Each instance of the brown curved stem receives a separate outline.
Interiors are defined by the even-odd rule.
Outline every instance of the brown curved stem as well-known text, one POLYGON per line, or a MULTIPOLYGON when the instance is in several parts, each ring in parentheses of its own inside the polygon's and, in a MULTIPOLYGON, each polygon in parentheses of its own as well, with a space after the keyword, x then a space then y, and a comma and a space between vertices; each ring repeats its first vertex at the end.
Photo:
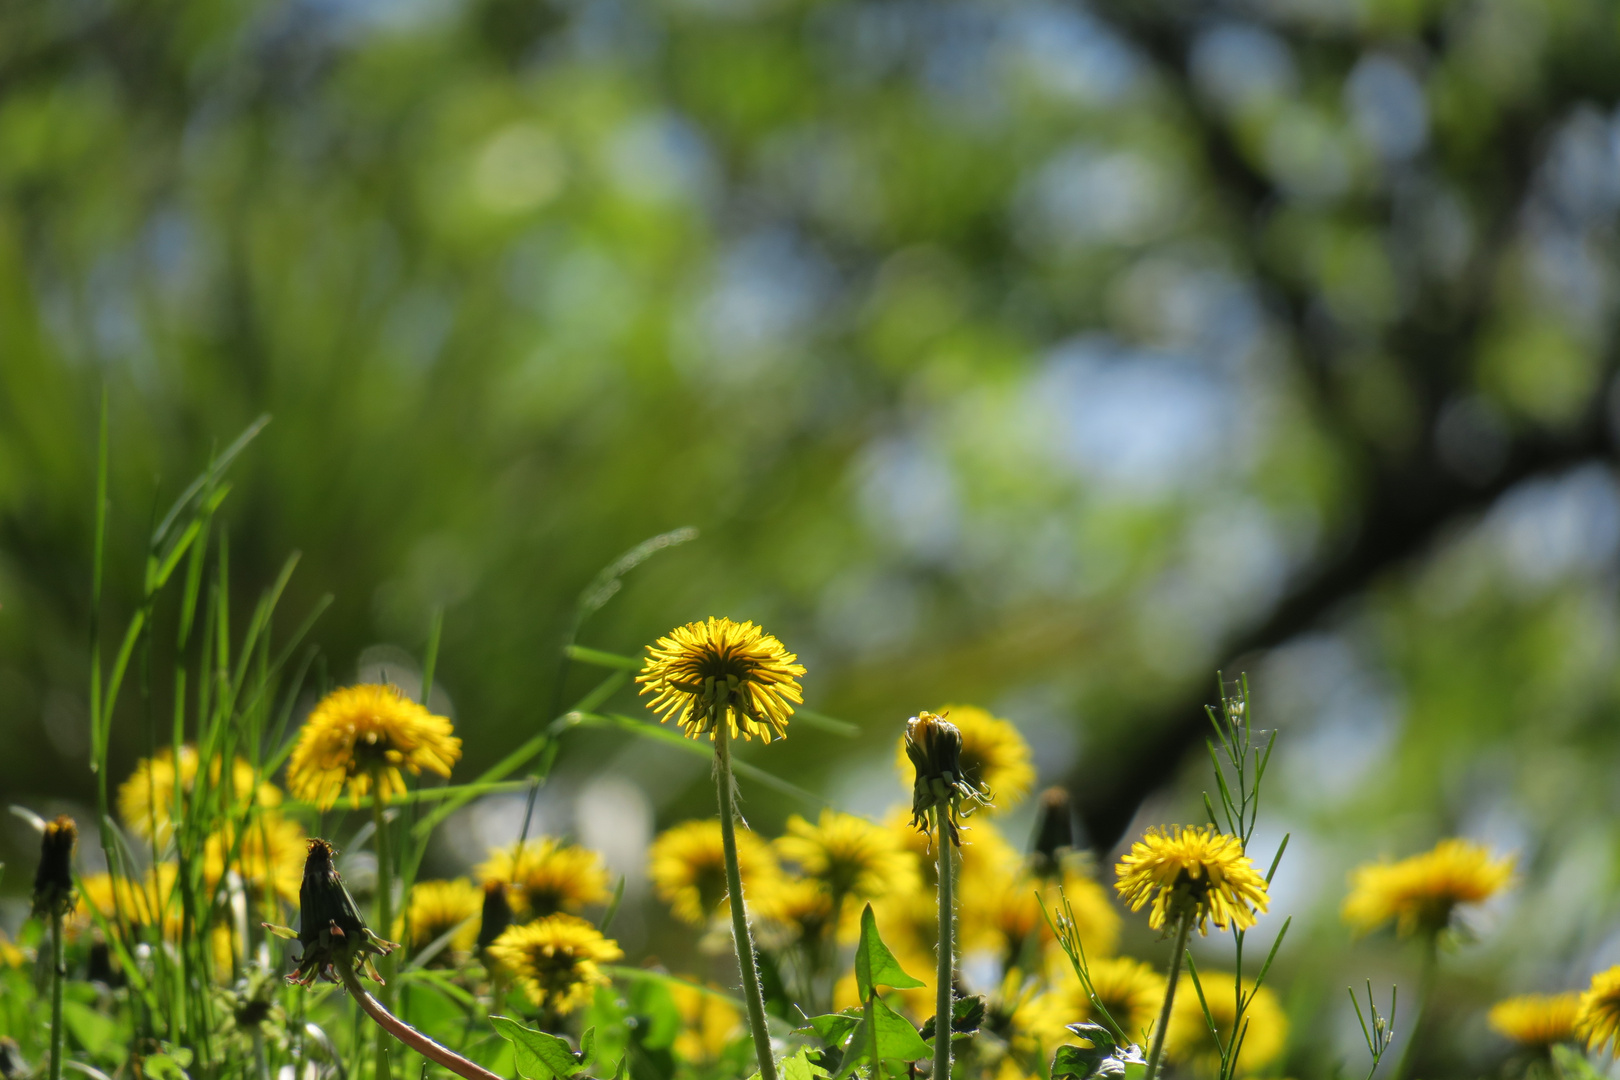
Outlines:
POLYGON ((393 1015, 361 985, 355 973, 344 962, 333 965, 338 971, 345 987, 371 1019, 409 1049, 468 1080, 501 1080, 505 1079, 447 1048, 393 1015))

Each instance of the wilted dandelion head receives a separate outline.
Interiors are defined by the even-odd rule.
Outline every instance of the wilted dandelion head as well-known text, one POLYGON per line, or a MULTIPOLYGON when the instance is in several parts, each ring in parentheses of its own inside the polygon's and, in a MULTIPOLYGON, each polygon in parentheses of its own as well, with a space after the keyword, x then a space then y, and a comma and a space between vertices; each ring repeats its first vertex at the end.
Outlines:
MULTIPOLYGON (((139 760, 131 774, 118 789, 117 802, 120 818, 131 833, 160 847, 167 843, 171 835, 177 783, 182 817, 187 811, 199 768, 198 753, 194 746, 186 744, 181 747, 177 765, 172 747, 160 749, 150 758, 139 760)), ((251 802, 261 808, 272 808, 281 804, 282 792, 267 780, 256 783, 253 765, 239 757, 231 759, 231 808, 240 808, 251 802)), ((218 785, 221 779, 222 758, 215 756, 208 772, 210 783, 218 785)))
POLYGON ((683 1029, 673 1045, 680 1060, 699 1067, 714 1065, 727 1047, 745 1032, 740 1012, 721 993, 708 993, 694 987, 672 984, 669 989, 682 1018, 683 1029))
POLYGON ((1620 966, 1615 966, 1594 976, 1588 989, 1580 995, 1576 1021, 1576 1034, 1586 1042, 1588 1049, 1607 1052, 1620 1057, 1620 966))
POLYGON ((67 914, 74 906, 74 888, 72 862, 77 840, 77 829, 75 821, 67 815, 61 815, 45 825, 41 838, 40 858, 36 871, 32 896, 32 911, 35 916, 58 916, 67 914))
POLYGON ((509 884, 514 913, 520 918, 533 919, 563 911, 576 912, 590 905, 606 903, 611 898, 609 873, 599 853, 576 845, 564 844, 550 837, 543 837, 506 847, 491 849, 487 860, 475 869, 480 884, 498 881, 509 884))
MULTIPOLYGON (((987 811, 1000 813, 1015 807, 1028 795, 1036 777, 1029 746, 1012 723, 976 706, 953 704, 941 708, 928 715, 946 718, 962 738, 958 754, 962 779, 973 789, 989 789, 996 802, 987 811)), ((897 746, 896 764, 902 778, 910 784, 915 770, 907 751, 907 740, 903 734, 897 746)))
POLYGON ((1577 1018, 1580 1009, 1581 995, 1573 991, 1551 995, 1535 994, 1517 996, 1499 1002, 1490 1009, 1487 1018, 1490 1028, 1524 1047, 1541 1048, 1562 1042, 1571 1042, 1577 1040, 1577 1018))
POLYGON ((382 981, 371 961, 371 956, 386 955, 398 946, 377 936, 366 925, 335 865, 336 851, 328 841, 310 837, 300 889, 298 932, 266 923, 266 928, 283 938, 296 938, 303 948, 295 971, 287 976, 287 981, 309 987, 318 977, 337 982, 339 970, 361 970, 374 981, 382 981))
POLYGON ((1150 926, 1156 929, 1168 927, 1184 913, 1191 913, 1200 932, 1206 934, 1208 921, 1223 930, 1230 925, 1240 929, 1254 925, 1256 914, 1266 912, 1269 903, 1267 883, 1248 858, 1239 839, 1209 826, 1150 828, 1116 867, 1117 891, 1135 912, 1151 901, 1150 926))
POLYGON ((783 736, 794 705, 803 703, 798 679, 806 670, 779 640, 751 622, 736 623, 726 618, 712 618, 678 627, 648 647, 648 656, 636 681, 642 685, 641 693, 654 695, 650 707, 664 722, 674 719, 691 739, 707 733, 713 739, 716 725, 726 722, 730 738, 759 736, 764 743, 783 736))
MULTIPOLYGON (((1149 1028, 1156 1022, 1165 991, 1166 978, 1149 964, 1127 957, 1089 959, 1089 971, 1094 991, 1103 1006, 1129 1039, 1146 1046, 1149 1028)), ((1035 1002, 1040 1028, 1050 1045, 1072 1040, 1076 1037, 1066 1030, 1068 1024, 1084 1022, 1102 1022, 1084 987, 1064 957, 1062 971, 1051 990, 1035 1002)))
MULTIPOLYGON (((679 919, 695 927, 705 927, 725 901, 727 892, 720 822, 716 818, 679 824, 659 835, 650 847, 650 875, 657 894, 679 919)), ((775 854, 767 843, 744 827, 736 830, 738 863, 745 890, 752 893, 761 887, 770 888, 781 873, 775 854)))
POLYGON ((332 691, 317 705, 305 724, 288 763, 288 785, 295 796, 328 810, 346 787, 355 806, 375 788, 377 798, 386 801, 406 791, 402 770, 418 775, 425 769, 446 778, 461 754, 461 740, 453 735, 450 719, 435 715, 391 685, 363 684, 332 691))
POLYGON ((1483 902, 1508 885, 1514 870, 1514 857, 1493 858, 1486 847, 1453 837, 1442 841, 1433 850, 1395 862, 1366 864, 1351 872, 1351 889, 1341 909, 1344 920, 1361 933, 1369 932, 1393 920, 1402 937, 1417 932, 1434 935, 1448 929, 1459 905, 1483 902))
MULTIPOLYGON (((478 939, 484 892, 464 877, 451 880, 420 881, 411 886, 407 903, 409 944, 413 952, 424 949, 446 934, 455 931, 441 957, 453 953, 469 953, 478 939)), ((403 917, 395 926, 395 937, 404 937, 405 921, 403 917)))
POLYGON ((974 810, 991 805, 992 792, 987 788, 970 783, 965 776, 961 762, 962 736, 960 731, 942 716, 924 711, 907 721, 902 740, 905 754, 913 769, 911 825, 929 836, 936 816, 942 821, 946 839, 959 847, 961 842, 957 819, 970 815, 974 810))
POLYGON ((482 883, 482 904, 476 945, 480 952, 486 950, 514 921, 508 894, 508 884, 499 880, 489 880, 482 883))
MULTIPOLYGON (((1220 1071, 1221 1049, 1211 1034, 1208 1021, 1213 1020, 1223 1046, 1231 1043, 1234 1033, 1237 988, 1231 972, 1200 972, 1204 1001, 1190 985, 1176 998, 1166 1036, 1165 1051, 1170 1060, 1189 1066, 1197 1073, 1213 1077, 1220 1071), (1204 1010, 1205 1003, 1210 1011, 1207 1019, 1204 1010)), ((1256 987, 1251 980, 1243 980, 1244 1032, 1233 1076, 1251 1076, 1265 1069, 1280 1056, 1287 1043, 1288 1020, 1275 993, 1267 986, 1256 987)))
POLYGON ((610 981, 598 965, 618 960, 624 955, 616 942, 603 936, 590 922, 573 915, 557 913, 520 926, 509 927, 490 947, 490 956, 524 991, 533 1005, 564 1016, 589 1001, 595 987, 610 981))
POLYGON ((204 882, 211 893, 227 873, 234 873, 242 883, 262 895, 266 888, 289 903, 298 899, 307 848, 307 837, 298 823, 273 812, 257 816, 244 827, 223 829, 208 837, 204 849, 204 882))
POLYGON ((832 897, 839 899, 871 900, 893 891, 902 891, 916 887, 915 862, 889 831, 865 818, 825 809, 815 824, 796 814, 788 820, 785 834, 775 842, 779 856, 798 865, 802 873, 822 883, 832 897))

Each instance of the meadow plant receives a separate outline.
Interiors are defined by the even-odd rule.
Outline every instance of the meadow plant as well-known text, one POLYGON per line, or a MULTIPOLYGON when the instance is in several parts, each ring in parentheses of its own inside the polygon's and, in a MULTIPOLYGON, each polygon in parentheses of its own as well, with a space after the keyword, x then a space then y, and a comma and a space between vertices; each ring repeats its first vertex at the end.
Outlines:
MULTIPOLYGON (((862 729, 803 706, 805 666, 756 623, 715 617, 677 627, 637 658, 579 644, 580 629, 637 565, 691 533, 666 533, 618 559, 582 595, 560 661, 601 675, 579 700, 551 708, 525 740, 475 778, 452 779, 465 749, 451 719, 431 707, 440 619, 431 622, 417 691, 387 680, 333 686, 318 650, 303 644, 327 600, 285 630, 276 614, 294 559, 243 619, 232 614, 228 533, 215 519, 229 491, 227 472, 262 422, 217 457, 152 531, 141 604, 105 665, 98 630, 91 645, 91 756, 102 867, 83 869, 73 820, 23 814, 41 833, 31 921, 0 945, 0 1074, 174 1080, 384 1080, 445 1070, 475 1080, 516 1074, 527 1080, 613 1075, 662 1080, 870 1080, 931 1075, 933 1080, 1151 1080, 1170 1075, 1226 1080, 1277 1074, 1290 1059, 1290 1016, 1269 979, 1291 921, 1281 921, 1256 967, 1246 945, 1272 906, 1271 886, 1289 839, 1257 861, 1253 845, 1276 734, 1256 730, 1247 684, 1222 685, 1209 744, 1214 783, 1201 821, 1152 825, 1130 841, 1107 882, 1076 838, 1066 791, 1041 792, 1031 843, 1014 843, 1003 824, 1038 778, 1029 746, 1014 723, 966 702, 942 706, 889 727, 901 776, 891 811, 874 819, 838 811, 790 780, 732 755, 737 740, 773 743, 797 725, 848 738, 862 729), (564 836, 529 834, 465 859, 467 877, 420 879, 427 843, 451 814, 488 795, 525 793, 531 807, 572 730, 623 731, 713 766, 717 814, 668 824, 645 853, 652 892, 704 957, 730 953, 737 966, 682 974, 627 956, 611 931, 625 885, 601 854, 564 836), (804 805, 775 836, 750 829, 738 809, 741 782, 767 787, 804 805), (120 783, 107 770, 114 718, 144 740, 144 753, 120 783), (1135 913, 1170 946, 1162 959, 1122 953, 1124 911, 1135 913), (1231 935, 1231 971, 1200 969, 1189 944, 1211 933, 1231 935), (661 725, 627 707, 637 687, 661 725)), ((1430 851, 1357 869, 1341 914, 1357 937, 1390 928, 1424 952, 1418 1018, 1403 1027, 1397 1076, 1423 1031, 1442 950, 1468 945, 1467 913, 1511 884, 1515 862, 1460 838, 1444 838, 1430 851)), ((1592 1053, 1613 1054, 1620 1039, 1620 967, 1578 991, 1509 997, 1484 1020, 1515 1047, 1527 1075, 1589 1080, 1592 1053)), ((1351 993, 1374 1079, 1395 1043, 1395 992, 1386 1013, 1351 993)), ((103 556, 98 539, 92 592, 98 597, 103 556)))

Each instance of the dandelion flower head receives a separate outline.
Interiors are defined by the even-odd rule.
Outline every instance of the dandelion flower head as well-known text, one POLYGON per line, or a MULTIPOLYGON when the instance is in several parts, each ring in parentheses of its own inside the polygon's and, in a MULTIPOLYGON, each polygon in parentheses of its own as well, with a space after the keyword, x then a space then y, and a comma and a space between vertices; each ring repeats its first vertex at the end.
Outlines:
MULTIPOLYGON (((198 752, 192 744, 181 746, 177 767, 173 748, 159 749, 152 757, 139 760, 131 774, 118 789, 117 802, 120 817, 127 829, 144 841, 155 842, 160 848, 169 841, 174 813, 174 803, 177 779, 180 793, 182 818, 187 811, 199 768, 198 752)), ((280 804, 283 795, 276 786, 266 781, 255 784, 254 768, 245 759, 235 757, 231 767, 233 809, 243 807, 251 802, 260 808, 273 808, 280 804)), ((219 784, 222 770, 221 759, 215 756, 207 773, 212 784, 219 784)))
POLYGON ((1611 1055, 1620 1056, 1620 966, 1615 966, 1594 976, 1589 987, 1580 997, 1576 1023, 1577 1034, 1585 1041, 1589 1050, 1608 1051, 1611 1055))
MULTIPOLYGON (((1191 986, 1186 987, 1186 993, 1177 995, 1166 1034, 1165 1051, 1170 1060, 1190 1066, 1197 1074, 1214 1077, 1219 1071, 1221 1062, 1220 1048, 1210 1034, 1208 1019, 1213 1019, 1222 1045, 1231 1043, 1236 1013, 1236 988, 1233 974, 1220 972, 1200 973, 1204 1002, 1191 986), (1210 1013, 1207 1019, 1203 1010, 1206 1003, 1210 1013)), ((1275 993, 1267 986, 1256 987, 1252 981, 1244 980, 1244 1032, 1233 1076, 1253 1076, 1277 1060, 1287 1044, 1288 1020, 1275 993)))
POLYGON ((1572 1042, 1577 1040, 1577 1019, 1582 995, 1573 991, 1551 995, 1533 994, 1517 996, 1499 1002, 1490 1009, 1487 1018, 1490 1027, 1503 1036, 1525 1047, 1538 1048, 1561 1042, 1572 1042))
POLYGON ((1044 944, 1054 939, 1041 904, 1054 919, 1062 915, 1061 897, 1067 898, 1074 914, 1076 926, 1088 956, 1107 956, 1116 948, 1122 921, 1105 888, 1086 872, 1083 857, 1070 856, 1059 880, 1037 878, 1026 866, 1015 866, 1011 871, 979 880, 963 875, 963 890, 961 939, 965 948, 989 948, 1011 959, 1031 937, 1044 944))
MULTIPOLYGON (((962 739, 959 759, 965 782, 973 788, 988 788, 995 801, 982 812, 994 814, 1012 809, 1028 795, 1036 778, 1029 745, 1011 722, 1000 718, 977 706, 954 704, 935 710, 960 732, 962 739)), ((906 740, 902 734, 897 746, 896 767, 908 788, 912 785, 914 769, 906 751, 906 740)))
POLYGON ((226 874, 233 871, 243 883, 256 890, 268 889, 286 901, 293 902, 298 899, 307 849, 307 837, 299 824, 276 813, 259 814, 244 827, 222 829, 207 838, 204 850, 204 882, 211 892, 226 874))
POLYGON ((784 875, 754 893, 751 899, 752 911, 778 929, 782 946, 818 941, 833 923, 832 897, 823 882, 810 878, 784 875))
MULTIPOLYGON (((720 821, 711 819, 681 823, 660 834, 649 848, 650 874, 656 892, 678 919, 696 927, 706 927, 727 898, 727 891, 720 821)), ((770 845, 746 828, 736 829, 738 863, 745 892, 771 888, 782 872, 770 845)))
MULTIPOLYGON (((1130 1040, 1147 1045, 1149 1028, 1156 1022, 1163 999, 1166 981, 1164 975, 1146 963, 1129 957, 1091 958, 1088 966, 1093 988, 1103 1007, 1130 1040)), ((1102 1022, 1080 980, 1064 956, 1062 973, 1055 979, 1052 989, 1036 1001, 1038 1029, 1051 1047, 1075 1039, 1074 1035, 1066 1030, 1069 1023, 1102 1022)))
POLYGON ((1135 912, 1151 901, 1150 926, 1158 930, 1172 925, 1181 905, 1188 905, 1200 933, 1207 933, 1208 921, 1221 930, 1231 926, 1241 930, 1254 924, 1257 914, 1266 912, 1269 902, 1267 883, 1248 858, 1239 839, 1209 826, 1150 828, 1116 867, 1117 891, 1135 912))
POLYGON ((1454 837, 1442 841, 1433 850, 1392 863, 1376 863, 1360 866, 1351 874, 1351 890, 1341 909, 1344 920, 1360 932, 1369 932, 1393 920, 1402 937, 1417 932, 1436 934, 1450 927, 1457 906, 1482 902, 1507 887, 1513 875, 1513 857, 1493 858, 1486 847, 1454 837))
POLYGON ((507 847, 491 849, 488 859, 475 870, 480 885, 498 881, 508 883, 515 913, 519 918, 534 919, 562 911, 575 912, 594 904, 606 904, 611 897, 609 873, 599 853, 576 845, 568 845, 548 836, 507 847))
POLYGON ((874 900, 892 890, 904 891, 915 887, 915 861, 888 830, 862 817, 825 809, 814 824, 796 814, 787 821, 785 834, 775 842, 779 857, 797 865, 802 873, 821 882, 834 899, 874 900))
POLYGON ((648 656, 637 679, 643 695, 654 695, 649 707, 665 722, 675 720, 687 736, 695 739, 707 733, 712 741, 717 723, 726 722, 729 738, 759 736, 764 743, 783 736, 794 706, 803 702, 798 678, 806 672, 779 640, 751 622, 736 623, 726 618, 712 618, 678 627, 648 647, 648 656))
MULTIPOLYGON (((424 949, 444 935, 454 931, 446 951, 438 955, 443 958, 449 953, 465 954, 471 952, 479 935, 479 922, 484 902, 484 892, 464 877, 451 880, 434 880, 418 882, 412 885, 407 903, 410 949, 414 952, 424 949)), ((402 919, 394 928, 394 938, 401 939, 406 935, 402 919)))
POLYGON ((616 942, 603 936, 590 922, 573 915, 558 913, 521 926, 509 927, 489 948, 490 955, 524 991, 534 1006, 566 1016, 589 1001, 595 988, 610 981, 599 965, 619 960, 624 955, 616 942))
POLYGON ((674 1048, 680 1060, 699 1066, 714 1066, 729 1045, 745 1032, 741 1014, 723 995, 679 984, 671 984, 670 991, 683 1021, 683 1030, 674 1043, 674 1048))
POLYGON ((461 754, 461 740, 453 735, 450 719, 435 715, 391 685, 363 684, 333 691, 317 705, 305 724, 288 764, 288 785, 294 795, 328 810, 346 787, 354 806, 375 788, 377 798, 386 801, 406 791, 402 770, 418 775, 425 769, 446 778, 461 754))

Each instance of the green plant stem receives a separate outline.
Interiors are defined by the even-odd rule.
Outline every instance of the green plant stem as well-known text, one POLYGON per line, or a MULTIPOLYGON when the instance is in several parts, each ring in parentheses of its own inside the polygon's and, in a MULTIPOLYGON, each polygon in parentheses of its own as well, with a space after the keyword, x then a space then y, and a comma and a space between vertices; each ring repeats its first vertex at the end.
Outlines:
POLYGON ((503 1080, 505 1079, 445 1047, 395 1016, 363 988, 349 963, 334 964, 339 973, 344 985, 363 1011, 380 1027, 379 1039, 391 1035, 411 1050, 468 1080, 503 1080))
POLYGON ((948 808, 937 804, 934 808, 934 822, 939 851, 938 864, 938 913, 939 935, 938 946, 933 1080, 950 1080, 952 1049, 954 961, 954 915, 952 849, 948 808))
POLYGON ((1169 1025, 1176 989, 1193 921, 1193 912, 1189 911, 1181 916, 1177 924, 1175 942, 1167 972, 1167 983, 1161 1011, 1154 1033, 1145 1073, 1144 1080, 1154 1080, 1161 1060, 1167 1029, 1169 1025))
POLYGON ((49 1074, 50 1080, 61 1080, 64 1036, 62 1014, 65 973, 63 930, 63 915, 59 906, 53 905, 51 916, 52 956, 52 1009, 49 1074))
POLYGON ((761 1080, 777 1080, 753 944, 748 926, 736 844, 733 782, 729 744, 729 719, 722 716, 714 729, 717 791, 728 896, 736 954, 741 975, 750 1028, 760 1069, 761 1080))
MULTIPOLYGON (((389 937, 393 932, 391 853, 387 835, 384 804, 380 798, 373 801, 374 841, 377 859, 376 914, 378 936, 389 937)), ((390 1074, 387 1038, 379 1031, 375 1049, 374 1066, 374 1080, 389 1080, 390 1074)), ((385 1010, 391 1007, 392 999, 391 987, 388 982, 394 974, 394 965, 391 957, 381 957, 379 967, 384 980, 381 990, 381 1005, 385 1010)))
POLYGON ((1425 935, 1417 1008, 1407 1029, 1408 1033, 1403 1043, 1393 1071, 1389 1075, 1389 1080, 1405 1080, 1408 1073, 1411 1058, 1420 1026, 1429 1010, 1438 972, 1438 933, 1429 933, 1425 935))

